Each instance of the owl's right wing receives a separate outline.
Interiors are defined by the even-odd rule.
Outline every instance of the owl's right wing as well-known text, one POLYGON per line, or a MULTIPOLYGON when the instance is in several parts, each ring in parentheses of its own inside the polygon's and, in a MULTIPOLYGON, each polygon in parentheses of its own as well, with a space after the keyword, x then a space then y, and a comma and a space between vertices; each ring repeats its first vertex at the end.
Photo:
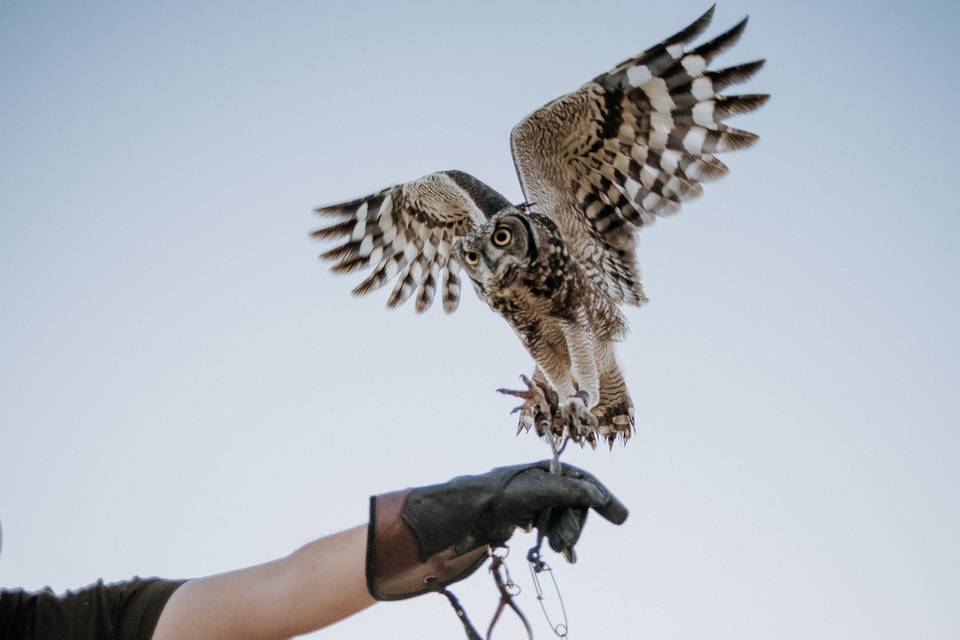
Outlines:
POLYGON ((634 260, 633 229, 652 222, 657 215, 678 211, 682 202, 702 193, 701 183, 718 178, 728 171, 714 153, 751 147, 758 136, 723 124, 724 119, 761 107, 768 95, 719 95, 720 90, 750 78, 763 65, 763 60, 718 70, 706 69, 713 59, 736 42, 746 26, 746 18, 725 33, 688 51, 683 47, 704 32, 713 16, 713 7, 694 23, 639 55, 625 61, 574 91, 557 99, 530 114, 513 129, 511 140, 516 166, 525 197, 564 228, 578 230, 578 237, 566 239, 589 275, 619 301, 638 303, 644 300, 634 260))
POLYGON ((370 274, 351 292, 355 295, 365 295, 395 278, 396 282, 387 302, 388 307, 395 307, 407 300, 416 289, 416 310, 421 313, 432 304, 437 282, 442 278, 442 298, 444 310, 449 313, 457 308, 460 293, 459 266, 452 254, 453 245, 458 239, 471 232, 481 222, 509 204, 503 196, 479 180, 463 172, 450 170, 433 173, 416 180, 393 186, 355 200, 315 208, 317 214, 339 220, 312 233, 317 239, 346 239, 343 243, 321 254, 321 258, 334 262, 331 271, 347 273, 372 266, 370 274))

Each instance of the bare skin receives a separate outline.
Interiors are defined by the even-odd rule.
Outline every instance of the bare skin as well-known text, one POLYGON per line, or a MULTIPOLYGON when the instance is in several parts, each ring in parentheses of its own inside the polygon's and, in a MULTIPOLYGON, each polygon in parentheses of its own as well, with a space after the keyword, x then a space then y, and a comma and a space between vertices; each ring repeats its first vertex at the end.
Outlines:
POLYGON ((285 557, 262 564, 226 573, 187 581, 173 594, 162 612, 152 640, 175 640, 201 638, 209 640, 270 640, 290 638, 328 626, 372 605, 375 601, 367 591, 365 572, 367 526, 363 525, 313 541, 285 557))

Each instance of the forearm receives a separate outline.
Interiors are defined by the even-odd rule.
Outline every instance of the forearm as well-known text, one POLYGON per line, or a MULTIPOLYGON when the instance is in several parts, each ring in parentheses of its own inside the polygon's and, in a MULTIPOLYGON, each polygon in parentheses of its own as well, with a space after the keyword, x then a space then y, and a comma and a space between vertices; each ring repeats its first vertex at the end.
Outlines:
POLYGON ((374 600, 368 593, 365 580, 366 526, 361 526, 310 542, 285 558, 228 573, 189 581, 177 590, 165 607, 153 636, 154 640, 178 640, 185 638, 252 640, 288 638, 327 626, 373 604, 374 600))
POLYGON ((294 552, 286 560, 291 564, 290 577, 286 585, 290 592, 288 616, 302 627, 293 633, 300 634, 327 626, 372 605, 375 601, 368 592, 365 574, 365 563, 367 536, 367 524, 310 543, 294 552))

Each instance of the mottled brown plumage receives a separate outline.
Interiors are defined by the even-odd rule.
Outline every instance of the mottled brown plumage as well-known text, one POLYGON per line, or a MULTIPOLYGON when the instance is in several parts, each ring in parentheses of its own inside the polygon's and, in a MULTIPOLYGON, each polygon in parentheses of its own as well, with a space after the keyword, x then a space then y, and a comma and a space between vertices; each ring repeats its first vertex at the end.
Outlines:
MULTIPOLYGON (((614 299, 603 288, 595 286, 587 277, 579 262, 571 256, 559 227, 547 216, 510 207, 498 213, 459 243, 456 250, 457 259, 463 265, 479 296, 507 320, 537 364, 533 379, 545 383, 558 394, 567 424, 579 438, 581 427, 590 441, 595 441, 595 432, 604 437, 629 436, 633 421, 633 409, 613 353, 613 343, 625 332, 625 322, 614 299)), ((530 399, 521 408, 520 425, 528 430, 536 420, 535 399, 530 399)))
MULTIPOLYGON (((713 7, 687 28, 530 114, 513 129, 510 145, 527 204, 516 208, 493 189, 462 171, 441 171, 352 201, 319 208, 318 213, 336 218, 335 223, 313 233, 318 239, 342 238, 346 241, 321 256, 334 262, 334 272, 371 268, 370 275, 353 290, 363 295, 393 280, 395 284, 387 306, 398 306, 416 292, 416 310, 428 309, 439 285, 445 311, 455 310, 460 294, 459 266, 464 266, 480 297, 509 322, 537 364, 532 383, 556 392, 567 426, 595 443, 597 434, 609 440, 632 435, 634 410, 613 352, 613 343, 622 337, 626 326, 619 305, 645 303, 635 252, 635 231, 660 215, 678 211, 682 202, 702 194, 702 183, 725 175, 727 168, 714 154, 749 147, 758 136, 722 124, 724 119, 759 108, 767 99, 765 95, 720 96, 718 91, 751 77, 763 65, 762 60, 715 71, 705 68, 717 55, 734 44, 745 28, 746 19, 721 35, 687 52, 683 47, 705 31, 713 15, 713 7)), ((521 426, 529 428, 536 421, 543 398, 531 392, 521 411, 521 426)))

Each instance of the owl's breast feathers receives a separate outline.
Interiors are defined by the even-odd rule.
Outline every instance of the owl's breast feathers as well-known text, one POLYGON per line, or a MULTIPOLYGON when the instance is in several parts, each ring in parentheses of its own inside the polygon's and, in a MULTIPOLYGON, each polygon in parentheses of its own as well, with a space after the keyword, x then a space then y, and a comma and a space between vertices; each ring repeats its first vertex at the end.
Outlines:
POLYGON ((537 229, 538 242, 536 259, 507 271, 496 285, 488 287, 480 294, 493 309, 506 319, 525 343, 543 337, 548 326, 560 321, 575 322, 581 307, 585 308, 592 328, 601 339, 614 339, 623 333, 625 324, 617 305, 606 293, 589 280, 576 260, 569 253, 559 229, 550 219, 538 214, 529 214, 528 219, 537 229))

